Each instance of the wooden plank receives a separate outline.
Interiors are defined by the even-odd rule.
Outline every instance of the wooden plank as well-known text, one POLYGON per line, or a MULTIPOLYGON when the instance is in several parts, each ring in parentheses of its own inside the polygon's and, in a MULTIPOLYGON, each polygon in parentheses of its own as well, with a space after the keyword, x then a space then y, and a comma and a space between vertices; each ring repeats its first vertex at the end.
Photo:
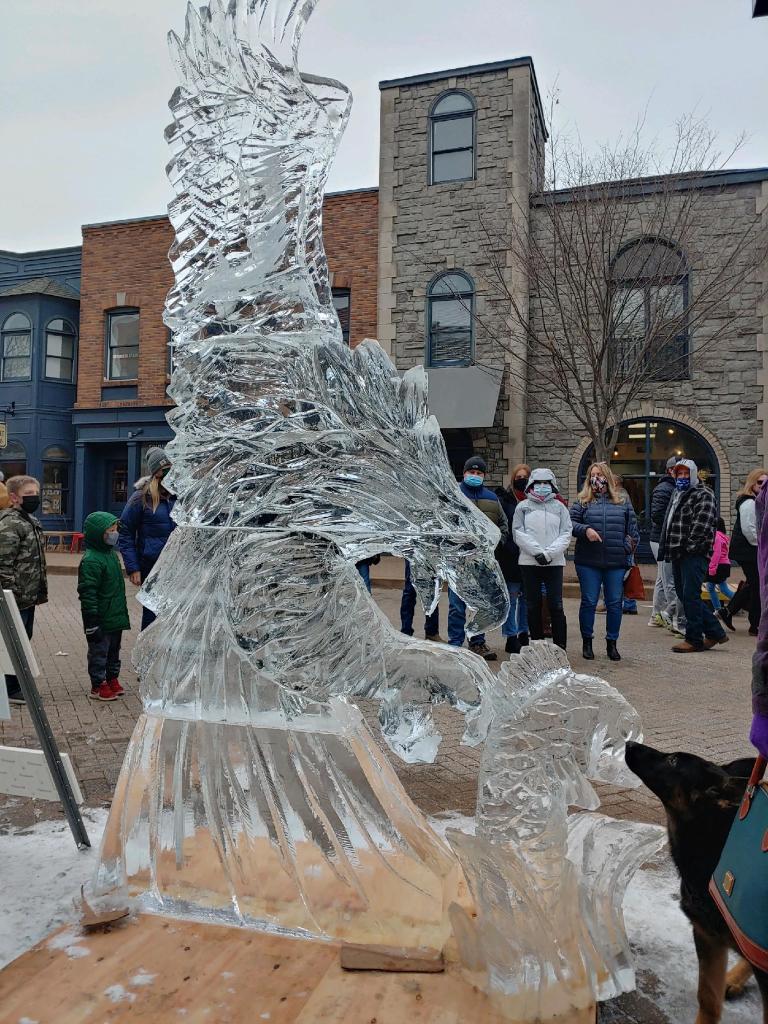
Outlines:
POLYGON ((442 957, 436 957, 427 950, 405 950, 383 946, 372 946, 344 943, 341 948, 340 963, 343 970, 356 971, 382 971, 412 973, 440 973, 446 968, 442 957))
MULTIPOLYGON (((476 1024, 510 1024, 486 996, 468 983, 454 964, 443 973, 413 975, 379 972, 346 972, 339 965, 339 945, 291 939, 250 931, 152 916, 140 916, 105 933, 81 934, 77 928, 64 929, 0 971, 0 1024, 15 1024, 24 1019, 42 1024, 220 1024, 476 1024)), ((595 1008, 558 1019, 557 1024, 593 1024, 595 1008)))

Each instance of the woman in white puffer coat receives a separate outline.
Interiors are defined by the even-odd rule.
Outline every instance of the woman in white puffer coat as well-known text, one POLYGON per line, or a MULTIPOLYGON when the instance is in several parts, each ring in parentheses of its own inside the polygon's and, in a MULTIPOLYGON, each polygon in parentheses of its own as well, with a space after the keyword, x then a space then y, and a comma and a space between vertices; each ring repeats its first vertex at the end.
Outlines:
POLYGON ((519 565, 524 587, 531 639, 543 639, 542 604, 542 585, 546 592, 552 627, 553 642, 565 651, 567 642, 567 624, 563 606, 563 568, 565 564, 565 553, 572 539, 572 525, 568 508, 559 497, 556 478, 551 469, 539 468, 532 472, 526 490, 526 500, 519 503, 515 511, 513 522, 514 539, 520 550, 519 565))

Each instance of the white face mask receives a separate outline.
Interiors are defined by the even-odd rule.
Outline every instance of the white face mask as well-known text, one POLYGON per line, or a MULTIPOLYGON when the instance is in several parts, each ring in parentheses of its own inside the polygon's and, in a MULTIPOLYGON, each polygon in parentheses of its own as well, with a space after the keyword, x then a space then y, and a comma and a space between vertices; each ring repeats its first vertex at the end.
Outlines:
POLYGON ((541 483, 534 483, 533 488, 532 488, 535 495, 539 497, 548 497, 552 492, 552 487, 550 483, 543 482, 541 483))

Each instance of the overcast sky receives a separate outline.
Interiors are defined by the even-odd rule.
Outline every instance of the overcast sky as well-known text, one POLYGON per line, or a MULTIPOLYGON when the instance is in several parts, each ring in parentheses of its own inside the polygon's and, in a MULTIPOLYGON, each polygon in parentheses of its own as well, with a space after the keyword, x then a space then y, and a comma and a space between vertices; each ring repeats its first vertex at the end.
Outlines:
MULTIPOLYGON (((749 139, 732 161, 733 166, 768 166, 768 18, 752 20, 750 0, 422 0, 320 0, 303 45, 302 69, 343 80, 356 96, 352 118, 330 181, 334 190, 376 185, 378 179, 378 80, 526 55, 533 56, 542 95, 558 84, 560 120, 577 129, 588 147, 614 138, 648 106, 647 128, 663 137, 676 116, 692 111, 707 116, 725 146, 743 130, 749 139)), ((154 214, 165 210, 169 195, 164 174, 167 152, 163 137, 174 80, 165 42, 166 30, 183 26, 185 0, 0 0, 0 249, 21 251, 80 243, 80 224, 154 214)))

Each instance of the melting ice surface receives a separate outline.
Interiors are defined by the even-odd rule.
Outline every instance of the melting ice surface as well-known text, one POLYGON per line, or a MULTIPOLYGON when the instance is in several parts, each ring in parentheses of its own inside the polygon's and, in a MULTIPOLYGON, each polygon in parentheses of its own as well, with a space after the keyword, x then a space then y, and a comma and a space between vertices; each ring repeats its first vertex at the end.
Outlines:
POLYGON ((507 593, 494 556, 499 531, 458 491, 437 423, 428 411, 425 373, 419 367, 400 376, 384 351, 371 340, 351 350, 343 343, 333 304, 321 233, 322 192, 352 101, 343 84, 298 71, 299 38, 317 0, 215 0, 199 10, 189 6, 184 37, 170 36, 180 83, 172 98, 170 126, 174 284, 164 317, 173 334, 171 477, 178 526, 140 596, 159 618, 140 636, 135 655, 144 704, 117 787, 94 886, 96 895, 123 898, 126 890, 151 909, 318 938, 441 950, 454 929, 465 967, 513 1013, 522 1006, 530 1018, 632 985, 620 911, 621 891, 638 857, 634 828, 591 815, 569 820, 568 805, 598 806, 588 779, 616 769, 626 737, 640 734, 636 717, 621 696, 600 680, 574 675, 561 653, 539 644, 496 677, 470 652, 410 639, 393 630, 362 584, 354 562, 385 550, 410 561, 413 582, 428 609, 444 581, 467 602, 469 633, 497 626, 507 615, 507 593), (382 737, 394 753, 411 763, 434 760, 440 740, 430 709, 443 701, 467 716, 466 742, 484 745, 476 837, 451 836, 452 851, 408 798, 354 702, 363 696, 379 700, 382 737), (462 868, 472 891, 481 928, 457 901, 462 868), (565 920, 561 941, 552 938, 553 913, 565 920))

